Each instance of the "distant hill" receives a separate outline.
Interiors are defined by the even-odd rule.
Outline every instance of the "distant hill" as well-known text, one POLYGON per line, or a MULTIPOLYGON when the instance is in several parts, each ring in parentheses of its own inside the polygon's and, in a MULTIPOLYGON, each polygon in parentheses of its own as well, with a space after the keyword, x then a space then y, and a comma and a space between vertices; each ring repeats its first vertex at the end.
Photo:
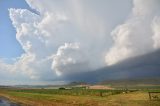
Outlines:
POLYGON ((98 83, 100 84, 104 85, 102 84, 107 85, 105 84, 109 85, 107 84, 112 85, 127 85, 125 84, 130 85, 143 85, 141 84, 146 85, 160 85, 159 81, 160 83, 160 78, 153 78, 155 79, 151 78, 153 79, 149 78, 146 78, 142 79, 144 78, 141 78, 137 79, 127 79, 113 80, 105 80, 101 82, 98 83))
POLYGON ((76 81, 72 82, 66 85, 74 86, 77 85, 87 85, 87 83, 85 82, 74 82, 76 81))

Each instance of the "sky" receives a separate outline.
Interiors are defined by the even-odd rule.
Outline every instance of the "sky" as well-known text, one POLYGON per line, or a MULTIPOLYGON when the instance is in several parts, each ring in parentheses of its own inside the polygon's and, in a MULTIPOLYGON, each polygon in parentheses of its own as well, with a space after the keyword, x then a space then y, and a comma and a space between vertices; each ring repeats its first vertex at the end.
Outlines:
POLYGON ((0 14, 1 18, 0 23, 0 74, 0 84, 25 84, 30 83, 37 84, 44 83, 42 84, 55 83, 65 83, 66 80, 59 81, 59 77, 64 77, 72 73, 91 71, 116 64, 126 59, 136 56, 145 54, 156 50, 160 48, 160 11, 159 13, 160 5, 160 0, 94 0, 47 0, 43 1, 35 0, 0 0, 0 14))
POLYGON ((16 35, 16 31, 12 24, 12 23, 9 17, 9 13, 8 9, 11 8, 19 8, 28 9, 32 11, 32 10, 29 6, 25 1, 26 0, 1 0, 0 3, 0 14, 1 18, 0 23, 0 34, 1 32, 0 41, 0 47, 1 49, 0 54, 0 58, 8 58, 8 59, 17 57, 19 56, 24 52, 19 43, 20 42, 17 42, 15 35, 16 35))

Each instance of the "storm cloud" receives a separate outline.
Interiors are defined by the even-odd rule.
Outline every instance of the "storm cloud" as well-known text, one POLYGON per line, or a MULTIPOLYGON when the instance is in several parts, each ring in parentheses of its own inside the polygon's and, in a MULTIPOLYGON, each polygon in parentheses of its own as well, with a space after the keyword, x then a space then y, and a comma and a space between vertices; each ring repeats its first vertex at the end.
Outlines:
POLYGON ((115 0, 111 1, 107 0, 101 0, 97 1, 89 0, 88 1, 82 0, 48 0, 44 1, 34 0, 26 0, 29 6, 37 12, 30 11, 26 9, 19 9, 9 8, 9 15, 13 25, 16 30, 16 39, 21 45, 25 53, 20 56, 16 60, 13 64, 8 64, 4 62, 0 62, 1 70, 6 70, 4 74, 12 75, 9 73, 13 72, 17 73, 14 78, 18 80, 18 76, 22 76, 27 79, 34 80, 54 80, 59 77, 67 75, 73 73, 89 71, 96 70, 100 68, 112 65, 117 63, 128 58, 136 56, 145 54, 160 48, 160 11, 160 0, 115 0), (115 8, 117 5, 117 9, 115 8))

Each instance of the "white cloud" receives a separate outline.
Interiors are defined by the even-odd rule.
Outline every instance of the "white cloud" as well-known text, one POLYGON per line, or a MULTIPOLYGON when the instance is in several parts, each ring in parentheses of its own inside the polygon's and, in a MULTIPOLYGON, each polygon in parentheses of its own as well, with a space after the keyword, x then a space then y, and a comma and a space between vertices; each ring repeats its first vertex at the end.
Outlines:
POLYGON ((107 4, 111 3, 111 1, 102 0, 94 3, 92 0, 86 2, 85 0, 78 1, 72 0, 49 0, 45 1, 33 0, 26 0, 30 7, 34 9, 39 12, 38 16, 37 14, 25 9, 9 9, 10 17, 15 28, 17 32, 16 37, 18 41, 26 53, 22 54, 16 62, 10 65, 2 61, 0 64, 4 69, 17 73, 15 76, 19 76, 36 80, 52 80, 57 78, 57 75, 64 75, 76 72, 94 70, 105 66, 110 65, 127 58, 137 55, 143 54, 152 50, 153 50, 153 44, 155 48, 159 48, 159 18, 155 16, 158 15, 159 0, 133 0, 134 6, 132 12, 127 20, 123 24, 118 26, 112 31, 113 26, 117 24, 122 23, 122 19, 118 19, 119 15, 124 17, 128 14, 125 9, 121 10, 120 9, 124 6, 128 6, 129 2, 121 3, 121 1, 112 2, 116 5, 110 7, 102 4, 107 4), (122 11, 122 13, 113 13, 114 15, 111 14, 112 10, 116 12, 122 11), (102 8, 96 7, 98 2, 102 8), (113 46, 111 46, 111 38, 113 38, 113 46), (122 6, 116 10, 115 6, 120 6, 118 5, 122 6), (108 17, 114 18, 109 20, 108 21, 108 17), (111 36, 108 35, 111 31, 111 36))
MULTIPOLYGON (((51 71, 50 65, 49 68, 48 66, 48 61, 52 60, 48 58, 50 56, 48 55, 53 53, 47 52, 46 41, 48 40, 44 38, 47 36, 47 32, 43 31, 45 30, 40 30, 39 26, 41 21, 43 22, 43 18, 42 20, 41 17, 25 9, 9 9, 10 15, 10 17, 14 26, 15 27, 17 32, 16 37, 17 39, 20 43, 25 52, 13 65, 12 67, 13 69, 11 70, 22 74, 25 76, 29 76, 27 77, 33 79, 50 79, 50 72, 46 72, 47 71, 51 71), (43 73, 45 75, 49 74, 46 76, 46 78, 43 77, 43 73), (45 50, 46 52, 46 53, 44 52, 45 50), (46 68, 47 66, 48 68, 46 68), (46 74, 44 73, 48 73, 46 74)), ((52 77, 54 76, 53 74, 52 77)))
POLYGON ((155 17, 153 20, 152 29, 154 34, 152 38, 154 42, 154 48, 158 48, 156 49, 160 48, 160 17, 155 17))
POLYGON ((2 60, 0 60, 0 71, 2 72, 3 71, 4 72, 11 69, 11 65, 7 64, 4 64, 6 63, 2 60))
MULTIPOLYGON (((154 50, 153 45, 153 43, 157 41, 158 40, 157 36, 159 36, 156 29, 158 28, 154 28, 155 33, 156 33, 154 37, 153 36, 154 42, 153 42, 152 38, 152 27, 151 29, 152 20, 153 20, 155 16, 159 15, 159 0, 147 0, 149 1, 143 0, 134 0, 134 6, 132 10, 132 12, 129 18, 124 24, 117 26, 115 30, 113 30, 111 34, 113 38, 114 42, 113 46, 110 49, 108 53, 107 51, 106 58, 106 62, 109 66, 110 65, 114 64, 129 57, 133 57, 134 56, 143 54, 148 52, 154 50)), ((155 27, 155 23, 153 26, 155 27)))
POLYGON ((88 63, 88 59, 86 58, 88 58, 84 52, 81 48, 79 43, 65 43, 65 45, 59 47, 57 53, 53 57, 52 69, 56 71, 57 75, 59 75, 70 72, 75 73, 73 72, 85 71, 89 68, 88 63))
POLYGON ((101 19, 94 14, 90 14, 91 10, 90 12, 85 6, 87 12, 83 11, 81 13, 82 17, 77 16, 81 10, 83 5, 75 2, 78 7, 79 4, 79 9, 74 11, 70 11, 76 9, 73 5, 67 5, 74 1, 69 1, 68 3, 62 2, 56 2, 51 1, 45 2, 46 3, 33 0, 27 0, 27 1, 31 7, 39 11, 40 15, 35 14, 28 10, 24 9, 9 9, 11 19, 13 24, 17 31, 16 38, 20 43, 25 52, 13 65, 13 69, 24 75, 28 76, 32 79, 52 79, 56 78, 56 73, 60 73, 65 75, 71 73, 82 71, 86 71, 96 69, 105 66, 104 60, 103 56, 106 49, 105 46, 106 42, 105 35, 105 26, 103 26, 101 19), (62 7, 68 7, 63 10, 56 6, 56 3, 62 7), (87 19, 86 20, 85 15, 87 15, 87 19), (57 7, 52 6, 54 5, 57 7))

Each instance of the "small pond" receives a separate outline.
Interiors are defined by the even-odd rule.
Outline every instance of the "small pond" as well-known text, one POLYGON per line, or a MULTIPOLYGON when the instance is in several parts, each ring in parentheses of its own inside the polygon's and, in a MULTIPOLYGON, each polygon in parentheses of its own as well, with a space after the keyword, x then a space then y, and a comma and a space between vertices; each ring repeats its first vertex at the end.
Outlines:
POLYGON ((21 106, 15 103, 10 102, 8 99, 2 98, 0 96, 0 106, 21 106))

